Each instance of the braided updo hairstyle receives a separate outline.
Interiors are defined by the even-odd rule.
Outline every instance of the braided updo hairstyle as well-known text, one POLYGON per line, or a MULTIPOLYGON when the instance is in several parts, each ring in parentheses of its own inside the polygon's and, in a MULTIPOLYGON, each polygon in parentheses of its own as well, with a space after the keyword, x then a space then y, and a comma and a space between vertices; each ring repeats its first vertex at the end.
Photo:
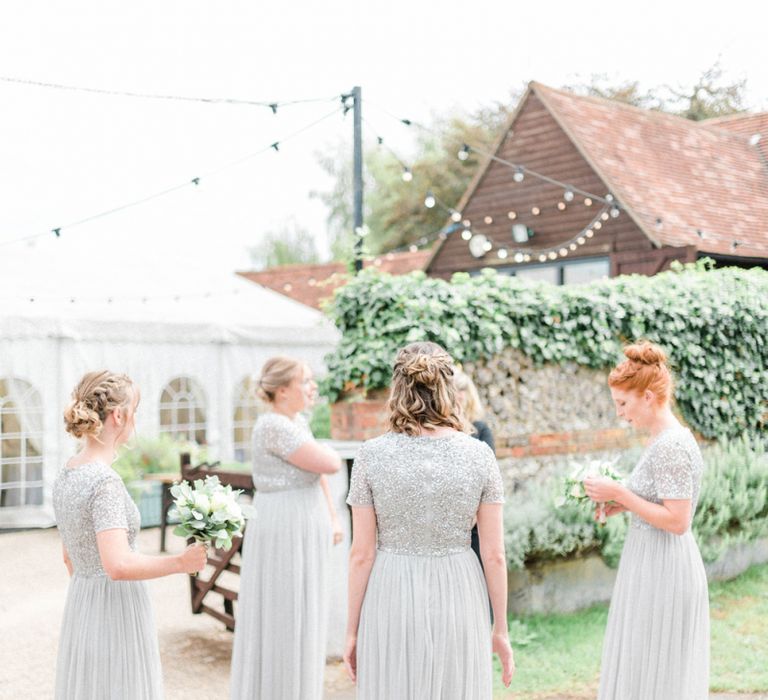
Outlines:
POLYGON ((391 392, 388 404, 389 426, 393 432, 417 435, 421 433, 422 428, 450 427, 463 432, 469 432, 471 428, 465 418, 458 403, 454 380, 454 366, 452 358, 443 348, 433 342, 418 342, 407 345, 398 352, 393 369, 391 392))
POLYGON ((650 390, 657 398, 657 403, 664 404, 671 400, 674 385, 673 378, 667 363, 667 356, 662 348, 648 341, 640 341, 626 347, 623 352, 627 359, 614 368, 609 375, 608 380, 609 386, 626 391, 632 391, 640 393, 650 390))
POLYGON ((98 438, 103 428, 103 423, 116 408, 126 406, 130 400, 133 382, 127 375, 114 373, 105 370, 86 373, 72 393, 71 401, 64 412, 65 430, 78 439, 89 436, 98 438))

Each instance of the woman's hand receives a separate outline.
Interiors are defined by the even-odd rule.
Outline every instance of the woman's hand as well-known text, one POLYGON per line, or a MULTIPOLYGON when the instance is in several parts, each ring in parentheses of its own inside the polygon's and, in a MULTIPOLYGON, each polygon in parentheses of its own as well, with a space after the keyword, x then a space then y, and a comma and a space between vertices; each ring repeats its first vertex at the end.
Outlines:
POLYGON ((356 682, 356 646, 357 638, 353 635, 347 635, 343 657, 344 664, 350 679, 354 682, 356 682))
POLYGON ((492 651, 498 655, 502 668, 502 681, 506 687, 509 687, 515 672, 515 665, 512 650, 507 633, 494 633, 492 636, 492 651))
POLYGON ((192 574, 199 572, 206 566, 207 560, 207 547, 203 544, 196 543, 188 546, 179 556, 182 573, 192 574))
POLYGON ((339 519, 335 514, 331 520, 332 528, 333 544, 336 545, 340 544, 343 540, 344 533, 339 519))
POLYGON ((620 504, 616 503, 606 503, 604 506, 604 512, 607 517, 610 517, 627 511, 628 509, 624 506, 620 504))
POLYGON ((598 503, 607 503, 610 501, 615 501, 619 503, 624 487, 618 482, 606 477, 589 477, 583 481, 585 491, 590 499, 598 503))

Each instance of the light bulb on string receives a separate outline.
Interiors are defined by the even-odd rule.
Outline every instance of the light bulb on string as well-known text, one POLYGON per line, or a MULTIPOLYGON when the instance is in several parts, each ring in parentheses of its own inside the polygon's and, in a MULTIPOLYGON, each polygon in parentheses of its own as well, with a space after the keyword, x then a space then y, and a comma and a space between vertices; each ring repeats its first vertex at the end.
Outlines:
POLYGON ((514 261, 517 263, 521 263, 524 261, 525 257, 523 254, 518 252, 514 256, 514 261))
POLYGON ((540 210, 539 207, 535 206, 533 208, 532 206, 531 212, 534 216, 538 216, 540 214, 540 210))
POLYGON ((575 243, 571 243, 569 246, 569 247, 571 251, 575 251, 577 249, 577 245, 575 243))
POLYGON ((471 221, 468 219, 464 219, 462 222, 464 226, 464 227, 469 228, 471 225, 471 221))
POLYGON ((409 167, 404 167, 403 172, 401 177, 404 182, 411 182, 413 179, 413 174, 409 167))
POLYGON ((603 212, 601 215, 601 219, 606 222, 609 218, 609 216, 608 212, 603 212))
POLYGON ((560 201, 559 203, 558 201, 557 208, 558 210, 563 211, 566 209, 566 205, 565 202, 560 201))
POLYGON ((541 254, 537 257, 540 262, 544 262, 547 260, 547 256, 545 254, 541 254))
POLYGON ((454 222, 458 222, 461 221, 462 216, 460 212, 454 210, 451 214, 451 218, 454 222))
POLYGON ((593 202, 591 198, 587 197, 584 200, 584 202, 585 206, 589 207, 592 206, 593 202))
POLYGON ((501 248, 497 253, 498 258, 502 259, 506 259, 508 256, 508 252, 505 248, 501 248))
POLYGON ((434 208, 436 204, 436 198, 430 190, 426 196, 424 202, 424 206, 427 208, 434 208))
POLYGON ((564 198, 565 202, 569 202, 573 201, 574 197, 574 192, 570 189, 566 189, 563 195, 563 200, 564 198))
POLYGON ((511 211, 508 212, 507 215, 510 220, 515 220, 517 216, 516 212, 511 210, 511 211))
POLYGON ((619 208, 614 206, 610 210, 610 217, 615 218, 619 217, 620 213, 620 212, 619 208))
POLYGON ((554 260, 557 258, 557 253, 554 251, 550 251, 548 254, 549 259, 554 260))
POLYGON ((577 244, 580 245, 584 245, 586 241, 586 239, 582 236, 577 239, 577 244))
POLYGON ((462 161, 466 161, 469 157, 470 149, 467 144, 463 144, 457 155, 458 159, 462 161))
POLYGON ((484 223, 487 225, 489 225, 493 223, 493 218, 490 216, 485 216, 484 219, 484 223))
POLYGON ((513 175, 513 180, 518 183, 520 183, 524 180, 525 176, 523 168, 518 166, 515 171, 513 175))
POLYGON ((588 229, 585 233, 586 238, 591 238, 594 236, 594 232, 592 229, 588 229))
POLYGON ((595 230, 599 230, 602 228, 602 224, 600 221, 596 221, 593 225, 593 227, 595 230))
POLYGON ((483 245, 483 249, 487 252, 489 252, 493 247, 493 245, 490 240, 486 240, 483 245))
POLYGON ((559 255, 563 257, 567 256, 568 254, 568 249, 564 247, 559 250, 559 255))
POLYGON ((614 201, 614 198, 612 194, 609 193, 605 195, 605 201, 610 202, 614 201))
POLYGON ((462 232, 461 236, 463 240, 468 241, 472 238, 472 232, 469 228, 465 228, 462 232))

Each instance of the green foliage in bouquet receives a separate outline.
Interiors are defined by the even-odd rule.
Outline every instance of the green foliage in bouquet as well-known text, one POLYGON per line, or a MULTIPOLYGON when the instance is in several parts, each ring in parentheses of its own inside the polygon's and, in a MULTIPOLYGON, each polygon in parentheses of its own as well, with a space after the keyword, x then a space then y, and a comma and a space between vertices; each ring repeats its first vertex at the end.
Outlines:
POLYGON ((232 538, 242 534, 246 518, 252 517, 253 509, 249 506, 241 506, 236 499, 243 491, 233 490, 230 485, 222 485, 217 476, 208 476, 204 480, 198 479, 191 485, 185 481, 175 485, 170 489, 175 503, 170 515, 179 519, 179 524, 174 530, 174 534, 187 538, 192 538, 201 543, 211 543, 218 549, 230 550, 232 546, 232 538))
POLYGON ((538 363, 574 363, 593 368, 609 368, 622 358, 621 347, 628 341, 643 338, 659 343, 668 351, 677 378, 676 401, 686 422, 705 437, 737 436, 743 433, 760 434, 768 421, 768 272, 761 269, 711 268, 705 260, 651 277, 631 275, 574 286, 556 286, 515 278, 485 269, 478 277, 458 272, 449 283, 420 273, 394 277, 366 269, 336 291, 326 310, 342 333, 340 344, 326 359, 329 371, 321 387, 331 402, 353 389, 366 391, 388 387, 395 351, 411 341, 431 340, 442 344, 459 363, 490 357, 506 347, 517 348, 538 363))

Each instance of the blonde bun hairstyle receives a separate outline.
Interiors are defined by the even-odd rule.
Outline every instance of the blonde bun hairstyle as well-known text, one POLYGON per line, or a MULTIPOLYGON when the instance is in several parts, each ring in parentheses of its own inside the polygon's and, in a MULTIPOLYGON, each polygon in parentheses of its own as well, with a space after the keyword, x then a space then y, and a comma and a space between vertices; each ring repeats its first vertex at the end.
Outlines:
POLYGON ((115 409, 127 406, 132 397, 133 382, 127 375, 115 373, 105 370, 86 373, 73 391, 70 402, 63 414, 65 430, 76 438, 93 437, 98 438, 102 431, 104 422, 115 409))
POLYGON ((625 360, 612 370, 608 379, 609 386, 626 391, 634 391, 638 393, 643 393, 648 390, 655 394, 658 402, 663 404, 671 401, 674 385, 672 374, 667 363, 667 355, 661 347, 648 341, 639 341, 624 348, 625 360))
POLYGON ((431 342, 418 342, 407 345, 398 352, 393 369, 392 385, 388 406, 390 431, 412 435, 420 435, 423 428, 449 427, 462 432, 469 432, 471 427, 466 420, 458 403, 454 381, 454 363, 449 354, 440 346, 431 342))
POLYGON ((278 389, 289 384, 300 372, 303 365, 301 361, 284 356, 277 356, 267 360, 262 369, 258 382, 257 389, 257 393, 260 399, 267 403, 273 403, 276 397, 276 393, 278 389))

